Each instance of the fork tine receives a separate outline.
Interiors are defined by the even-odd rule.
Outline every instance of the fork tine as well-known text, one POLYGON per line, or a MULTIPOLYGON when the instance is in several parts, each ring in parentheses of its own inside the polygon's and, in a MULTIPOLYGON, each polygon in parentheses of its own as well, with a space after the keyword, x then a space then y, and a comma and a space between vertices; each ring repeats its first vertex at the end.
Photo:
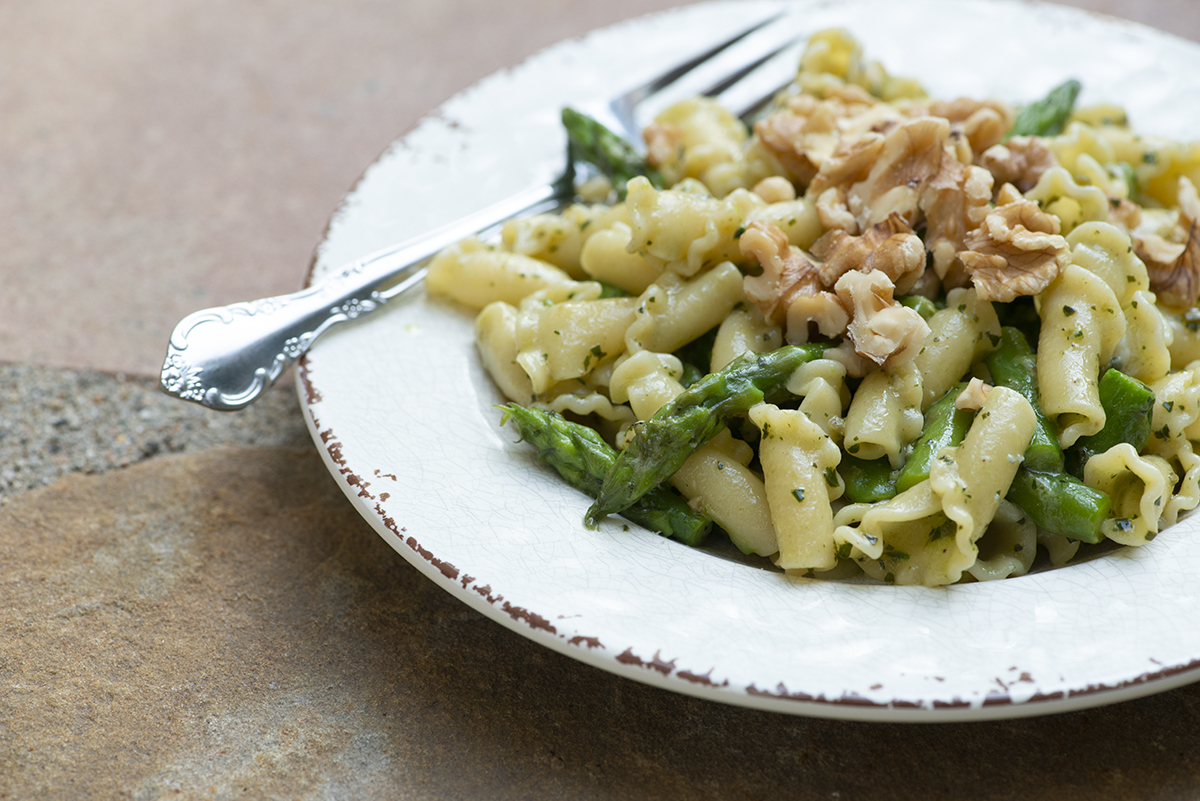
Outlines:
POLYGON ((779 12, 771 16, 737 32, 728 38, 714 45, 707 50, 628 90, 612 100, 613 103, 628 103, 635 104, 675 83, 701 65, 706 63, 747 37, 765 28, 781 19, 786 13, 779 12))
POLYGON ((699 93, 710 97, 720 95, 738 83, 769 61, 790 49, 798 42, 798 38, 793 38, 761 55, 751 55, 746 61, 735 66, 732 71, 723 77, 715 81, 699 93))
MULTIPOLYGON (((635 86, 619 93, 609 100, 593 106, 589 111, 601 122, 627 141, 637 150, 642 150, 641 128, 636 118, 636 110, 651 98, 680 83, 684 77, 699 70, 707 75, 708 71, 700 69, 760 32, 767 30, 786 16, 786 12, 779 12, 742 29, 698 55, 694 56, 635 86)), ((739 47, 713 86, 725 86, 732 72, 738 78, 763 60, 761 47, 743 52, 739 47)), ((690 95, 701 94, 704 90, 693 90, 690 95)))
POLYGON ((784 45, 749 68, 743 71, 740 77, 730 81, 709 95, 717 98, 720 105, 747 122, 764 108, 785 88, 796 80, 798 54, 790 53, 784 58, 780 57, 793 48, 793 45, 784 45))

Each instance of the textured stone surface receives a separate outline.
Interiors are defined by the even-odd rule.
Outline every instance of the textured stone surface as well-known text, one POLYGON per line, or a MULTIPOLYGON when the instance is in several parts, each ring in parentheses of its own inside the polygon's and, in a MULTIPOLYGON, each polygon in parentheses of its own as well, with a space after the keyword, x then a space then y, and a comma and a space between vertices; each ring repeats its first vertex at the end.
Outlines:
POLYGON ((226 444, 304 446, 310 440, 292 387, 276 387, 252 406, 236 414, 215 413, 194 404, 183 403, 158 391, 156 380, 143 377, 0 363, 0 502, 23 491, 47 485, 70 473, 95 473, 126 466, 161 454, 194 451, 226 444))
POLYGON ((908 726, 830 722, 731 708, 663 692, 586 667, 533 644, 464 607, 402 561, 354 514, 311 448, 240 447, 164 456, 99 476, 75 476, 8 501, 0 514, 0 798, 165 797, 343 798, 882 798, 1071 799, 1188 798, 1200 793, 1200 686, 1113 707, 1033 720, 983 724, 908 726))

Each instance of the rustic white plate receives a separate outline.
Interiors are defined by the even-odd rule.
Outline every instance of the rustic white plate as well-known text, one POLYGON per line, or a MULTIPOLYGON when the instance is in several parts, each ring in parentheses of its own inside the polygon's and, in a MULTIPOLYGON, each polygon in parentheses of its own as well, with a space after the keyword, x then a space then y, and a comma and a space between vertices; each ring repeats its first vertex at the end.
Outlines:
MULTIPOLYGON (((580 525, 588 500, 540 465, 492 406, 502 400, 479 365, 473 346, 471 314, 415 293, 376 317, 323 338, 302 366, 299 387, 315 442, 359 512, 393 548, 455 597, 530 639, 591 665, 666 689, 741 706, 824 717, 894 721, 972 720, 1027 716, 1116 702, 1168 689, 1200 678, 1200 517, 1173 527, 1147 547, 1052 571, 999 582, 930 589, 797 580, 697 551, 613 520, 594 532, 580 525)), ((607 91, 776 7, 792 8, 799 33, 845 25, 894 73, 919 77, 934 96, 997 96, 1017 102, 1035 98, 1068 76, 1084 80, 1084 102, 1109 99, 1125 104, 1141 130, 1195 140, 1200 132, 1200 47, 1142 27, 1054 6, 1014 2, 853 0, 846 2, 722 2, 701 4, 607 28, 557 46, 477 84, 432 113, 372 165, 335 214, 314 266, 314 276, 408 236, 416 235, 558 172, 563 151, 558 109, 607 91)))

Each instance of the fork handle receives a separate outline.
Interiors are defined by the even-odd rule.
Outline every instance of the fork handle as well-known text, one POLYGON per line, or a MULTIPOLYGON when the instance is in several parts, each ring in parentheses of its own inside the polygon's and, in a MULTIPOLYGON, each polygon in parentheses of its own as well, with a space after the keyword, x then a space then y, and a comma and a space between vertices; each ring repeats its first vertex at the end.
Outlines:
POLYGON ((173 330, 160 378, 160 387, 165 393, 218 410, 233 411, 250 404, 313 345, 314 341, 333 326, 371 314, 424 279, 427 259, 470 234, 483 234, 516 215, 548 210, 560 205, 561 187, 557 184, 546 184, 520 193, 427 234, 396 244, 350 263, 307 288, 293 293, 202 310, 188 315, 173 330))

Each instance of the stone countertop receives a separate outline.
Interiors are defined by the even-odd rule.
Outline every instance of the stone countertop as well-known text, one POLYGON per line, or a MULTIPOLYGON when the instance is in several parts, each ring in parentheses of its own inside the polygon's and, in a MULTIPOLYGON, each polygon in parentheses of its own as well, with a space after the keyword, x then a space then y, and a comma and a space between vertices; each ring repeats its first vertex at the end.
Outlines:
MULTIPOLYGON (((735 798, 1185 799, 1200 795, 1200 685, 1095 710, 1008 722, 903 726, 823 721, 721 706, 617 678, 535 645, 460 604, 403 561, 357 516, 321 463, 292 390, 283 387, 241 414, 221 415, 170 400, 153 387, 166 338, 177 319, 194 308, 294 289, 337 198, 393 137, 452 92, 565 36, 674 3, 442 0, 257 3, 65 0, 0 6, 0 269, 8 290, 0 296, 0 725, 0 798, 735 798)), ((1200 41, 1200 10, 1189 0, 1123 3, 1096 1, 1075 4, 1139 20, 1200 41)))

